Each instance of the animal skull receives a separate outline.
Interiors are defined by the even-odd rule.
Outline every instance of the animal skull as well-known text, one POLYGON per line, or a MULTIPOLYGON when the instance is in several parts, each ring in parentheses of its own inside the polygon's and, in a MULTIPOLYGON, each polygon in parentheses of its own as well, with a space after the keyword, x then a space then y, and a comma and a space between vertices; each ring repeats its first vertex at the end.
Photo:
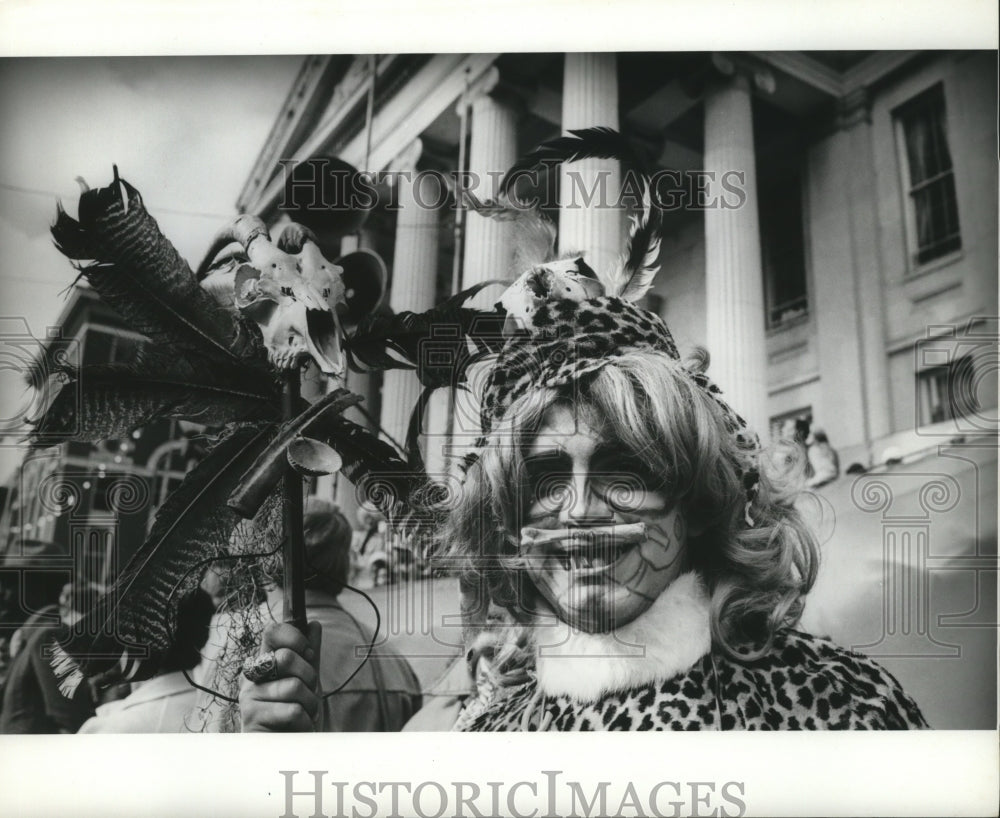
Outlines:
POLYGON ((260 328, 270 363, 279 370, 293 369, 309 358, 327 375, 341 376, 344 369, 341 353, 339 312, 346 309, 345 290, 341 276, 343 269, 323 256, 311 231, 293 223, 286 227, 276 245, 272 243, 264 223, 256 216, 244 215, 218 234, 213 246, 213 251, 237 241, 241 249, 226 265, 207 276, 201 285, 227 307, 236 309, 254 321, 260 328))

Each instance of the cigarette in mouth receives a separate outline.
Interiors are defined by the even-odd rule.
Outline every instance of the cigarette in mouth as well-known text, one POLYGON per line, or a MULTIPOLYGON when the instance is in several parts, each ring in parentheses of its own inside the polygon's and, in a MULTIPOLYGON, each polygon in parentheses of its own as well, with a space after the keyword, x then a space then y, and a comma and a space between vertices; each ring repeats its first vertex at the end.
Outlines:
POLYGON ((558 544, 562 550, 582 549, 590 547, 597 542, 612 547, 617 547, 639 543, 646 539, 646 524, 642 522, 581 528, 543 529, 524 527, 521 532, 523 546, 528 550, 558 544))

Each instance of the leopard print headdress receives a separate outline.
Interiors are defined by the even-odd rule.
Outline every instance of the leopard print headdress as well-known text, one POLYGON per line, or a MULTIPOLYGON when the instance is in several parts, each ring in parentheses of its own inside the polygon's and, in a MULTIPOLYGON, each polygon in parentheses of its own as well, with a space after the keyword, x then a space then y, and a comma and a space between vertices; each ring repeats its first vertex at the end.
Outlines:
MULTIPOLYGON (((625 251, 610 271, 594 271, 580 255, 559 259, 537 259, 504 293, 498 304, 506 314, 505 341, 486 379, 480 411, 481 436, 462 464, 464 472, 476 462, 489 434, 517 398, 540 388, 560 388, 580 381, 631 350, 659 351, 677 363, 678 371, 691 379, 717 406, 739 456, 735 465, 746 495, 745 523, 753 526, 750 510, 759 490, 758 440, 744 419, 726 403, 719 388, 701 371, 685 366, 670 332, 660 316, 639 306, 657 274, 660 243, 660 211, 652 205, 647 176, 639 174, 642 185, 641 212, 632 217, 625 251)), ((537 250, 544 227, 542 216, 510 200, 512 192, 506 182, 525 169, 541 162, 572 161, 591 156, 631 158, 620 135, 607 129, 587 129, 545 144, 508 171, 500 201, 476 207, 484 215, 521 221, 537 250)), ((545 250, 551 255, 553 240, 545 250)))

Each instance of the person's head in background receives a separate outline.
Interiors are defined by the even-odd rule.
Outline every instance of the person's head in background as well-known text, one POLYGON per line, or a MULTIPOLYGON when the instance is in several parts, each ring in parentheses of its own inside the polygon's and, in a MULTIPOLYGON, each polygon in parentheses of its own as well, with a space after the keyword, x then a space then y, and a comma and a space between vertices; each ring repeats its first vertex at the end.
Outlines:
POLYGON ((201 660, 201 651, 208 639, 211 620, 215 612, 215 606, 210 595, 200 588, 184 598, 179 604, 173 643, 161 662, 159 672, 164 673, 185 670, 191 670, 197 666, 201 660))
POLYGON ((356 518, 361 530, 366 531, 373 528, 377 529, 380 522, 384 520, 384 515, 373 509, 363 506, 359 506, 356 513, 356 518))
POLYGON ((794 426, 794 440, 800 444, 805 445, 810 435, 811 418, 806 417, 802 418, 796 418, 794 426))
POLYGON ((305 556, 306 568, 305 586, 307 590, 320 590, 336 597, 348 581, 350 571, 352 527, 337 505, 319 498, 309 497, 305 506, 303 524, 306 552, 305 556))
POLYGON ((64 624, 71 626, 81 619, 86 612, 96 603, 101 594, 101 588, 94 583, 82 580, 78 580, 64 585, 59 596, 60 617, 64 624))

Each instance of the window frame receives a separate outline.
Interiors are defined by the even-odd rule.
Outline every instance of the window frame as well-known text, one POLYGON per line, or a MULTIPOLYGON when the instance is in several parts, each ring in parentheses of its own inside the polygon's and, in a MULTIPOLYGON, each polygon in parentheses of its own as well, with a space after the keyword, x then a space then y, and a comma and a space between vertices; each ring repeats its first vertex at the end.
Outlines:
POLYGON ((916 383, 917 421, 918 428, 957 420, 970 414, 979 411, 978 402, 975 395, 966 395, 955 393, 954 387, 961 388, 966 381, 966 374, 961 371, 964 367, 974 382, 977 372, 976 361, 973 353, 967 353, 945 363, 918 369, 915 374, 916 383), (944 416, 936 420, 932 417, 935 405, 942 407, 944 416), (933 401, 936 394, 939 400, 936 405, 933 401))
POLYGON ((774 284, 772 280, 772 269, 768 262, 776 255, 771 250, 762 224, 760 229, 761 261, 763 284, 765 331, 770 334, 777 333, 809 321, 812 315, 812 287, 810 282, 807 198, 808 189, 807 168, 805 162, 800 159, 795 165, 793 172, 797 184, 799 208, 798 217, 802 240, 801 272, 802 276, 803 293, 800 297, 780 304, 772 303, 774 284), (783 320, 772 320, 772 314, 780 307, 798 303, 802 303, 801 312, 783 320))
POLYGON ((947 264, 961 256, 963 247, 955 169, 954 154, 949 136, 947 100, 943 81, 939 80, 914 94, 891 110, 891 119, 896 151, 903 213, 904 239, 906 258, 906 277, 912 278, 930 270, 947 264), (942 128, 950 161, 949 169, 913 184, 906 135, 906 118, 916 110, 929 105, 940 101, 940 113, 942 128), (926 189, 950 176, 954 199, 956 232, 940 240, 939 244, 957 238, 957 245, 925 260, 920 260, 919 232, 917 222, 917 208, 914 196, 914 191, 926 189))

